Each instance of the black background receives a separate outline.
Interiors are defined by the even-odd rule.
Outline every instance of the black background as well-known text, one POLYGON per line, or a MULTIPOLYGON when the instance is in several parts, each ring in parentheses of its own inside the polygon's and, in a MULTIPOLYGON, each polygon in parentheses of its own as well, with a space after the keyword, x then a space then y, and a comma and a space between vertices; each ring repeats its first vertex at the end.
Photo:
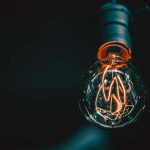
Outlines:
MULTIPOLYGON (((1 41, 0 46, 0 131, 0 145, 1 149, 41 149, 49 147, 49 149, 58 145, 71 137, 82 127, 90 125, 83 118, 78 107, 78 102, 81 96, 80 93, 81 82, 83 73, 96 61, 97 50, 99 46, 98 44, 100 40, 98 23, 100 22, 98 11, 100 4, 108 1, 88 0, 75 0, 69 1, 65 0, 61 1, 56 0, 47 1, 43 0, 39 1, 29 0, 8 0, 0 2, 0 37, 1 41)), ((130 1, 120 0, 119 2, 124 4, 129 7, 135 16, 132 22, 131 31, 133 39, 133 62, 141 73, 148 89, 150 84, 149 56, 150 30, 150 15, 147 10, 136 11, 140 8, 143 8, 148 2, 148 0, 134 0, 130 1)), ((108 131, 111 141, 111 149, 145 149, 149 146, 150 122, 149 101, 141 120, 135 126, 112 131, 108 131)))

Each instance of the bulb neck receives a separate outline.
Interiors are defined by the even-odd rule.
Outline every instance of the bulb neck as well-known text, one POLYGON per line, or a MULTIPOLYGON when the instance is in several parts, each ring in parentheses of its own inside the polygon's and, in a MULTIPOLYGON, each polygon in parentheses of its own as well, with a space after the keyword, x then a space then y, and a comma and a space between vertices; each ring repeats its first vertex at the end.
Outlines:
POLYGON ((108 42, 102 45, 99 49, 98 54, 98 58, 101 62, 103 64, 113 64, 111 63, 118 64, 125 63, 129 61, 131 57, 131 51, 129 47, 122 43, 117 42, 115 41, 111 41, 113 42, 108 42))

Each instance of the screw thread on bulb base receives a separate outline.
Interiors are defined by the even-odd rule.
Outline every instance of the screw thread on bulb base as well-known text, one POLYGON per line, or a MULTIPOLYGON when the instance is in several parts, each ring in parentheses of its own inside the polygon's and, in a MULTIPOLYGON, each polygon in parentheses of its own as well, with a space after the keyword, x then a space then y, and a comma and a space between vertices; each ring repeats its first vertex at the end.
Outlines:
POLYGON ((101 20, 101 24, 100 22, 101 30, 101 45, 106 44, 104 43, 112 42, 116 41, 116 42, 124 44, 127 47, 131 48, 131 38, 128 29, 129 17, 130 13, 128 9, 124 6, 119 4, 109 3, 102 5, 101 10, 100 8, 101 20))

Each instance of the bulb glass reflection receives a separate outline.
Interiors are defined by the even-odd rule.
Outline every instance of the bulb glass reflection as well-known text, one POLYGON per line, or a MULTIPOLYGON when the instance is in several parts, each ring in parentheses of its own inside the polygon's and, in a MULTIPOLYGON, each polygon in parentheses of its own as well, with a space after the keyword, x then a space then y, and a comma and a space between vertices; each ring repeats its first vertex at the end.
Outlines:
POLYGON ((129 61, 130 57, 130 50, 126 48, 122 45, 117 43, 109 43, 104 45, 100 50, 98 54, 99 61, 96 62, 89 70, 85 76, 84 83, 83 97, 80 103, 80 107, 82 112, 86 118, 86 119, 95 124, 106 128, 114 128, 123 127, 127 125, 136 121, 145 107, 145 99, 146 91, 139 75, 139 74, 129 61))

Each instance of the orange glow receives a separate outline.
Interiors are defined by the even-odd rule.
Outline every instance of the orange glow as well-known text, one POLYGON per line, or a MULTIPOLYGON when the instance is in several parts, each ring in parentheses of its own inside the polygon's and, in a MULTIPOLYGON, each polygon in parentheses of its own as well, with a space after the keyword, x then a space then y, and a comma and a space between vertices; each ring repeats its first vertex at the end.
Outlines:
MULTIPOLYGON (((104 65, 102 66, 104 70, 102 76, 101 82, 98 86, 98 91, 96 95, 95 102, 95 108, 97 112, 105 121, 110 120, 115 121, 120 118, 124 115, 131 113, 134 108, 134 105, 128 105, 129 98, 128 98, 127 94, 131 91, 131 87, 127 88, 124 84, 124 83, 120 75, 119 74, 115 74, 113 73, 118 71, 118 67, 118 66, 115 67, 111 65, 104 65), (105 81, 107 74, 111 69, 112 77, 110 84, 108 85, 105 84, 105 81), (100 101, 99 96, 103 97, 103 103, 105 103, 105 104, 110 106, 108 107, 103 107, 98 106, 98 101, 100 101)), ((120 122, 115 123, 113 122, 112 121, 112 125, 115 125, 120 122)), ((122 67, 126 66, 124 65, 119 66, 119 68, 122 67)))
POLYGON ((101 63, 109 61, 111 58, 115 56, 115 57, 121 57, 121 59, 125 62, 127 62, 131 57, 131 49, 126 45, 120 42, 112 41, 110 42, 108 42, 102 45, 99 49, 98 54, 98 58, 101 62, 101 63), (120 49, 120 53, 119 56, 118 56, 114 53, 112 53, 108 52, 110 47, 116 47, 120 49))

